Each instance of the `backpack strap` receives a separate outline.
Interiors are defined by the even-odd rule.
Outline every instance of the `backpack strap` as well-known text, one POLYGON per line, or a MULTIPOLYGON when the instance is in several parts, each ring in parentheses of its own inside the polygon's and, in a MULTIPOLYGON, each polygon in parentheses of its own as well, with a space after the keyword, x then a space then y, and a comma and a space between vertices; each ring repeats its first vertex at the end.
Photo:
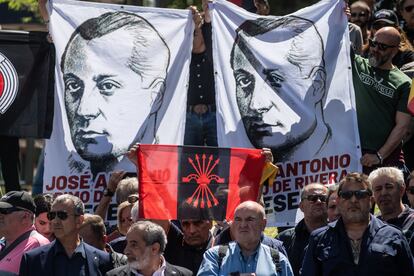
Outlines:
POLYGON ((15 248, 22 242, 30 237, 33 231, 34 230, 29 230, 20 236, 12 243, 7 247, 2 249, 0 253, 0 260, 1 260, 5 257, 15 248))
POLYGON ((270 247, 272 248, 270 248, 272 260, 276 268, 276 270, 278 274, 282 272, 281 266, 280 263, 280 254, 278 249, 270 247))
POLYGON ((227 253, 228 249, 228 245, 219 245, 218 256, 218 267, 220 271, 222 263, 222 262, 227 253))

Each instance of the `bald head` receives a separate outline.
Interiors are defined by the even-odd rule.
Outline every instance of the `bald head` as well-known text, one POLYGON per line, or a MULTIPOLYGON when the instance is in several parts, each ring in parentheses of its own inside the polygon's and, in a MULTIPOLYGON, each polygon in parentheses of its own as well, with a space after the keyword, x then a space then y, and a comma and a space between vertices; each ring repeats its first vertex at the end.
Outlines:
POLYGON ((322 184, 318 183, 312 183, 307 185, 302 189, 301 194, 301 200, 302 200, 307 197, 307 195, 316 191, 318 191, 318 194, 322 194, 327 195, 328 193, 328 188, 322 184))
POLYGON ((384 27, 380 29, 376 32, 375 37, 378 40, 380 40, 389 45, 399 45, 399 44, 401 41, 401 35, 397 29, 393 27, 387 26, 389 27, 384 27))
POLYGON ((266 215, 265 216, 265 211, 263 207, 263 206, 256 202, 252 201, 245 201, 238 205, 236 209, 235 210, 235 215, 241 211, 246 211, 244 210, 252 211, 256 213, 257 213, 258 217, 262 219, 265 219, 266 215))

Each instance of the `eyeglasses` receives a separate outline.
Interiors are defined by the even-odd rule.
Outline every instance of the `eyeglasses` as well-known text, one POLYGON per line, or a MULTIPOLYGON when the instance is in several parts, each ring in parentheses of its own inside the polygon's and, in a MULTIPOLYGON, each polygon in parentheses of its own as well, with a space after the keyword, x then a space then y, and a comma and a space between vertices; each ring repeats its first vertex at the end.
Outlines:
POLYGON ((57 217, 61 220, 65 220, 69 217, 67 216, 79 216, 74 214, 69 214, 65 211, 57 211, 55 212, 49 212, 47 215, 48 220, 52 221, 54 219, 57 217))
POLYGON ((367 16, 367 13, 363 11, 359 13, 353 12, 355 13, 351 13, 351 17, 363 17, 367 16))
POLYGON ((409 186, 411 187, 407 187, 407 189, 406 189, 409 194, 414 195, 414 186, 409 186))
POLYGON ((355 196, 357 200, 362 199, 364 199, 372 195, 372 192, 368 190, 357 190, 355 191, 340 191, 338 195, 342 198, 346 200, 348 200, 352 198, 352 196, 355 196))
POLYGON ((405 7, 404 8, 405 12, 409 13, 413 11, 414 7, 414 5, 410 5, 405 7))
POLYGON ((379 42, 376 41, 372 39, 369 39, 369 46, 374 48, 377 47, 378 47, 379 50, 384 51, 390 48, 394 48, 399 46, 397 45, 389 45, 379 42))
POLYGON ((319 199, 321 203, 322 202, 326 202, 327 200, 327 196, 325 195, 309 195, 303 198, 314 203, 318 201, 319 199))
POLYGON ((9 208, 4 208, 0 209, 0 214, 7 215, 17 211, 23 211, 26 209, 22 209, 17 207, 13 207, 9 208))

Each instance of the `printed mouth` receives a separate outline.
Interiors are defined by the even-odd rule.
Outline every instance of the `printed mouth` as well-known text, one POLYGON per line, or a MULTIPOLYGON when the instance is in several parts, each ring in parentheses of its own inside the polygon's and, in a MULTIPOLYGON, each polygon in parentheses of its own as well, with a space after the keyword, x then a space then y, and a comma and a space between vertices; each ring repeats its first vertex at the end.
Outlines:
POLYGON ((266 136, 271 136, 272 134, 272 129, 276 127, 283 127, 283 124, 279 122, 274 123, 276 124, 258 123, 253 123, 251 126, 251 132, 255 134, 255 135, 266 136))
POLYGON ((77 136, 84 138, 95 138, 100 136, 104 136, 108 135, 103 131, 101 132, 95 131, 85 131, 81 130, 77 132, 77 136))

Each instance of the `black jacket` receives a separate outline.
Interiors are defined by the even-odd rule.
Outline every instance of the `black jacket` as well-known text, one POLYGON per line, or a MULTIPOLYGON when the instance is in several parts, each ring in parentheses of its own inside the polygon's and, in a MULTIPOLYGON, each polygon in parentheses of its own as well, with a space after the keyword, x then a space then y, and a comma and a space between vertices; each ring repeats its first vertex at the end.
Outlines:
POLYGON ((286 249, 288 258, 292 267, 295 276, 298 276, 301 267, 305 252, 305 249, 308 244, 310 234, 307 229, 303 218, 296 226, 295 228, 288 229, 284 231, 279 234, 278 239, 282 241, 284 246, 286 249))
POLYGON ((363 235, 361 242, 361 246, 358 265, 354 263, 351 245, 341 218, 325 227, 313 231, 309 239, 309 243, 304 260, 301 272, 305 276, 323 276, 328 275, 343 276, 347 276, 351 275, 356 276, 387 276, 391 275, 396 276, 410 276, 414 275, 414 260, 406 240, 401 231, 394 227, 386 224, 371 215, 370 223, 363 235))
MULTIPOLYGON (((193 275, 191 271, 185 268, 177 266, 174 266, 168 263, 167 262, 166 267, 166 268, 164 272, 164 276, 189 276, 193 275)), ((118 268, 116 268, 106 273, 107 276, 131 276, 133 275, 128 265, 126 265, 118 268)))
MULTIPOLYGON (((20 266, 20 276, 54 276, 53 268, 54 262, 54 251, 57 244, 56 240, 47 245, 39 247, 25 253, 22 258, 20 266)), ((100 276, 105 275, 105 273, 113 268, 109 254, 101 250, 95 248, 85 243, 83 243, 86 256, 88 272, 89 272, 89 276, 100 276)))

